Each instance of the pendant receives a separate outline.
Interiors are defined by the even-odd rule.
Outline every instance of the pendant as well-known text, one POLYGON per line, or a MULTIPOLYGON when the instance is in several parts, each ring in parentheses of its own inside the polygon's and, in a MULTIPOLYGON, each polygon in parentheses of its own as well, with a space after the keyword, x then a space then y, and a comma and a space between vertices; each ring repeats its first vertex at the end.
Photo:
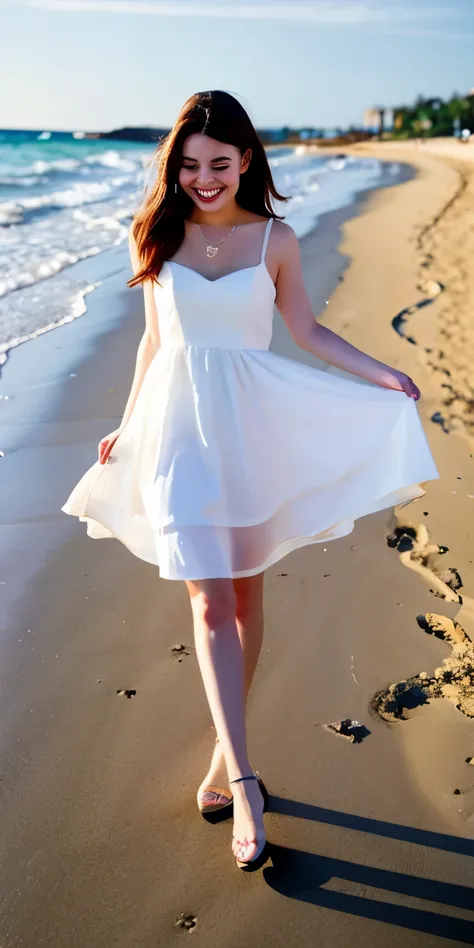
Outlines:
POLYGON ((219 248, 215 246, 209 245, 208 245, 206 249, 206 253, 209 258, 215 257, 218 252, 219 248))

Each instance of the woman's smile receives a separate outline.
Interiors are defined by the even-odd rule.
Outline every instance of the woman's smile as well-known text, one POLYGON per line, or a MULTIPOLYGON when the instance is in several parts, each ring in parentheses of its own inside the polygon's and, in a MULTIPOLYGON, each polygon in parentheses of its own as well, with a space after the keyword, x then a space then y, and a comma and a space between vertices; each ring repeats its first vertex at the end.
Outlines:
POLYGON ((192 189, 198 197, 200 201, 207 204, 212 203, 218 199, 218 198, 225 189, 225 187, 220 187, 212 189, 206 189, 194 187, 192 189))

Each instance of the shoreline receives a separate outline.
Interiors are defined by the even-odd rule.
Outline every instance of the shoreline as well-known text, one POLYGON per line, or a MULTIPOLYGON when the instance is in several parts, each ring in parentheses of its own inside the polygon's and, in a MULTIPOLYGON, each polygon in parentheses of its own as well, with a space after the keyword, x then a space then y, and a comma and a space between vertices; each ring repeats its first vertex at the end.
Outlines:
MULTIPOLYGON (((173 945, 180 912, 197 915, 197 932, 210 944, 233 948, 240 943, 243 912, 256 944, 263 931, 271 944, 313 945, 315 922, 322 940, 337 948, 380 937, 380 922, 391 925, 391 945, 406 945, 406 927, 417 930, 417 944, 432 948, 433 935, 463 939, 474 933, 474 918, 448 894, 472 881, 469 795, 461 797, 465 812, 459 816, 459 798, 444 799, 423 734, 433 735, 423 707, 416 719, 423 732, 412 740, 411 720, 388 726, 367 710, 373 692, 418 671, 440 665, 448 650, 444 642, 413 629, 414 617, 425 610, 459 618, 459 604, 433 598, 419 576, 400 564, 397 552, 385 544, 390 510, 360 520, 351 536, 295 552, 269 569, 265 582, 266 638, 249 707, 250 753, 270 790, 271 808, 266 825, 274 850, 273 867, 253 879, 238 879, 230 855, 230 828, 226 824, 211 829, 196 817, 194 791, 212 747, 213 733, 193 650, 189 604, 183 584, 158 579, 156 569, 136 559, 116 541, 91 541, 83 525, 60 513, 58 501, 90 463, 91 447, 120 416, 131 381, 136 345, 143 330, 141 288, 126 302, 112 281, 96 292, 91 313, 35 340, 20 347, 6 363, 2 392, 26 374, 33 386, 11 399, 7 413, 19 432, 2 461, 10 478, 3 535, 10 551, 2 598, 10 597, 4 639, 2 711, 4 746, 4 924, 7 948, 12 939, 59 948, 108 948, 115 939, 125 948, 173 945), (370 733, 358 746, 328 732, 323 725, 349 717, 360 721, 370 733), (180 663, 170 650, 177 641, 190 647, 180 663), (418 766, 417 744, 423 745, 428 778, 418 766), (66 344, 78 362, 63 364, 66 344), (202 852, 213 871, 200 872, 202 852), (117 695, 121 689, 136 689, 132 699, 117 695), (108 325, 96 318, 102 305, 108 325)), ((426 166, 402 186, 366 192, 352 209, 342 209, 300 241, 305 278, 313 306, 327 325, 372 354, 423 378, 421 412, 443 478, 404 512, 430 511, 427 523, 435 542, 450 544, 462 573, 467 565, 466 526, 471 500, 453 506, 451 481, 469 469, 465 439, 449 437, 428 419, 436 398, 427 369, 417 363, 415 350, 391 327, 391 317, 410 301, 417 281, 411 237, 417 218, 424 220, 451 179, 426 166)), ((309 354, 291 348, 284 323, 276 314, 274 350, 316 363, 309 354)), ((468 721, 458 712, 447 730, 452 749, 449 776, 456 780, 459 721, 468 721)))

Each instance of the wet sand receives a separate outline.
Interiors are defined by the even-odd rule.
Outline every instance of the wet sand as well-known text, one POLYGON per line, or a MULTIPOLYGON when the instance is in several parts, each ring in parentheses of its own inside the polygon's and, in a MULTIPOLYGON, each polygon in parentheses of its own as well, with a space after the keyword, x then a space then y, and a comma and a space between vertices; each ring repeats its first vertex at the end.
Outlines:
MULTIPOLYGON (((322 320, 362 348, 412 374, 424 393, 419 408, 441 475, 422 499, 398 511, 398 526, 390 510, 359 521, 350 537, 297 551, 267 571, 265 585, 266 637, 249 709, 249 751, 272 796, 266 823, 273 859, 261 873, 238 873, 230 852, 231 822, 209 827, 196 813, 195 792, 212 750, 213 732, 192 645, 190 610, 184 585, 165 581, 116 542, 86 538, 84 525, 60 514, 60 503, 94 457, 97 441, 118 422, 130 385, 142 321, 141 291, 124 291, 120 272, 90 297, 88 315, 17 349, 2 372, 0 393, 12 396, 2 407, 2 623, 2 764, 0 790, 2 837, 0 942, 3 948, 46 944, 50 948, 162 948, 188 935, 174 923, 183 912, 201 944, 234 948, 248 944, 280 946, 333 945, 431 946, 473 944, 474 769, 464 761, 473 752, 473 723, 448 695, 423 700, 413 684, 389 718, 388 687, 425 672, 430 677, 460 646, 421 629, 416 616, 441 615, 472 634, 469 593, 472 589, 473 453, 465 427, 448 433, 430 419, 439 407, 440 391, 422 354, 425 336, 438 326, 439 299, 412 318, 420 341, 413 346, 393 328, 392 319, 419 299, 420 235, 456 191, 458 171, 436 157, 392 154, 419 166, 417 178, 364 199, 361 215, 339 211, 302 241, 305 280, 317 314, 337 283, 322 320), (346 719, 360 723, 355 742, 326 727, 346 719), (456 566, 464 588, 445 591, 438 573, 456 566), (430 552, 429 546, 448 545, 447 553, 430 552), (185 654, 171 651, 177 643, 187 646, 185 654)), ((273 348, 292 357, 312 359, 295 348, 277 317, 273 348)), ((448 268, 446 245, 439 257, 448 268)))

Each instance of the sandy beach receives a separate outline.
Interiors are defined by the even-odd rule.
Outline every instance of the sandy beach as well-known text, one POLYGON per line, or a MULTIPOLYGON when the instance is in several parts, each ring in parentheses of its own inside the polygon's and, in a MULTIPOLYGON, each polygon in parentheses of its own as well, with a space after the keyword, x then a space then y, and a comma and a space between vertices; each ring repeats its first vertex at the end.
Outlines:
MULTIPOLYGON (((215 739, 192 644, 191 614, 184 584, 166 581, 114 541, 88 539, 84 526, 59 512, 70 489, 95 457, 97 441, 118 423, 131 384, 137 344, 143 329, 142 291, 126 289, 123 269, 90 296, 88 314, 15 350, 2 370, 0 394, 9 396, 0 427, 3 472, 1 609, 2 663, 0 705, 2 727, 0 948, 113 948, 166 948, 188 935, 176 920, 186 916, 193 938, 209 948, 348 946, 423 948, 474 943, 474 767, 467 761, 474 757, 474 425, 473 421, 474 277, 470 262, 474 231, 474 162, 464 146, 369 143, 354 150, 415 167, 417 173, 399 185, 362 196, 355 206, 328 215, 301 243, 305 279, 316 315, 355 345, 411 374, 423 392, 419 410, 441 477, 426 486, 426 495, 406 507, 361 519, 349 537, 297 551, 267 571, 265 583, 266 636, 249 709, 249 753, 272 795, 266 825, 273 859, 261 873, 238 874, 230 852, 231 822, 209 827, 197 814, 195 794, 215 739)), ((314 365, 312 358, 295 347, 277 313, 273 349, 314 365)))

